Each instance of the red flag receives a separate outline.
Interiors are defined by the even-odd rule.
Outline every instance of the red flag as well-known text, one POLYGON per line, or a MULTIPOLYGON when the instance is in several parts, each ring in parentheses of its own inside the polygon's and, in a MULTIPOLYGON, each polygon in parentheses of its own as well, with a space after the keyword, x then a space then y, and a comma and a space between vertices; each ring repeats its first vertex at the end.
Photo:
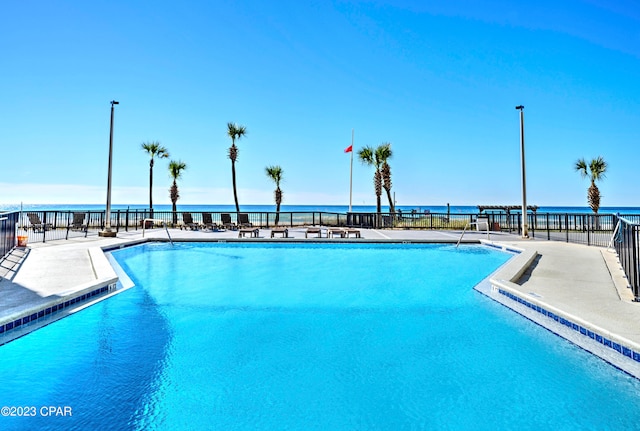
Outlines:
POLYGON ((351 145, 345 149, 344 152, 347 153, 352 152, 353 148, 353 145, 351 145))

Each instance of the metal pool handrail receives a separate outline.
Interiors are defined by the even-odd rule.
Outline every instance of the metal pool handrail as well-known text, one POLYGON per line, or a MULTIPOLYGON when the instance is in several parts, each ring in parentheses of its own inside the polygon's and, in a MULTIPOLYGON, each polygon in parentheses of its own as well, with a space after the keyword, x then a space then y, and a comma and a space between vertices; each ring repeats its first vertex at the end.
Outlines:
POLYGON ((457 249, 468 227, 472 225, 480 226, 478 225, 481 223, 486 223, 487 240, 490 240, 489 226, 488 219, 487 221, 479 222, 468 222, 465 226, 461 235, 457 242, 456 247, 457 249))
POLYGON ((142 236, 144 239, 146 224, 149 221, 153 223, 157 222, 162 223, 163 228, 164 227, 170 242, 172 246, 174 245, 171 237, 169 233, 167 225, 165 221, 160 219, 147 218, 143 220, 143 227, 142 236))

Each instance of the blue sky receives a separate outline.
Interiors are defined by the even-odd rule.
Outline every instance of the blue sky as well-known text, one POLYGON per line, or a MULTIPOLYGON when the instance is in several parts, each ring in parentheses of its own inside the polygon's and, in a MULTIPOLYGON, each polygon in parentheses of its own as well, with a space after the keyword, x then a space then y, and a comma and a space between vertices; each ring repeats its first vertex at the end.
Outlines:
MULTIPOLYGON (((521 198, 518 104, 524 105, 528 198, 529 204, 586 206, 587 183, 572 168, 577 158, 603 156, 610 166, 606 178, 600 185, 603 206, 638 206, 636 183, 640 117, 640 9, 634 1, 403 1, 116 1, 35 1, 3 2, 0 24, 2 54, 0 120, 0 203, 59 203, 102 204, 106 197, 110 102, 118 99, 115 115, 112 203, 141 204, 148 202, 148 157, 140 148, 141 142, 157 140, 167 147, 173 159, 184 161, 188 167, 179 183, 182 204, 233 204, 226 123, 232 121, 246 126, 248 134, 237 143, 240 150, 237 169, 240 204, 270 204, 273 200, 273 185, 263 172, 266 165, 277 164, 284 169, 284 204, 349 204, 349 155, 342 152, 351 142, 351 130, 355 129, 355 148, 391 141, 393 185, 398 205, 437 205, 518 204, 521 198)), ((353 178, 354 204, 375 205, 371 169, 354 160, 353 178)), ((160 160, 154 171, 154 204, 169 204, 167 160, 160 160)))

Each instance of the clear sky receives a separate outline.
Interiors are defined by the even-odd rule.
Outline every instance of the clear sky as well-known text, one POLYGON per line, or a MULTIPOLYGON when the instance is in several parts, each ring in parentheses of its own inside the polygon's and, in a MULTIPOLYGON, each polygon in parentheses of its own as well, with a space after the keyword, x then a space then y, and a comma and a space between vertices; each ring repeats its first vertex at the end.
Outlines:
MULTIPOLYGON (((106 200, 110 100, 120 101, 115 112, 112 203, 117 204, 147 204, 149 160, 140 143, 155 140, 168 148, 172 159, 184 161, 188 167, 179 183, 182 204, 233 204, 226 123, 232 121, 246 126, 248 134, 238 142, 237 176, 240 204, 272 204, 274 187, 263 171, 267 165, 278 164, 284 169, 284 204, 349 204, 349 155, 344 153, 355 129, 355 148, 391 141, 393 185, 398 205, 439 205, 518 204, 521 200, 519 115, 514 106, 524 104, 528 203, 546 206, 586 206, 587 181, 572 169, 577 158, 602 156, 610 164, 606 179, 600 183, 602 206, 639 206, 637 185, 640 114, 640 8, 636 1, 574 0, 405 1, 255 0, 173 1, 94 0, 90 1, 3 1, 0 14, 0 203, 60 203, 103 204, 106 200)), ((353 160, 353 204, 374 205, 373 170, 353 160)), ((169 204, 168 159, 157 161, 154 173, 154 204, 169 204)))

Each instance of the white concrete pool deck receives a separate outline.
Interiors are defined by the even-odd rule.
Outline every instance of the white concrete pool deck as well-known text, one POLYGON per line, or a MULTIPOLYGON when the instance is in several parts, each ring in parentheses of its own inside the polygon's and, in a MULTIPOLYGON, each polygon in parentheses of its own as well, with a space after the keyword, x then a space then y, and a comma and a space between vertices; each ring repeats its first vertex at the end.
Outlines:
MULTIPOLYGON (((547 309, 556 311, 590 328, 595 328, 640 353, 640 303, 634 302, 615 254, 602 248, 540 240, 522 240, 517 236, 499 232, 491 234, 491 241, 524 251, 492 276, 490 295, 505 303, 504 296, 496 293, 497 289, 504 289, 547 309), (521 274, 530 261, 532 265, 521 274)), ((26 249, 17 249, 0 264, 0 325, 49 303, 93 288, 98 285, 112 285, 116 277, 101 249, 143 240, 141 231, 119 232, 116 238, 103 238, 96 236, 29 244, 26 249)), ((362 230, 362 240, 429 241, 458 241, 460 231, 362 230)), ((169 229, 173 240, 238 240, 238 233, 234 231, 217 232, 169 229)), ((167 239, 165 229, 155 229, 146 231, 144 239, 167 239)), ((627 368, 623 365, 613 363, 640 378, 640 362, 629 360, 632 364, 627 368)), ((464 237, 465 241, 487 240, 487 233, 469 232, 464 237)), ((304 229, 289 229, 290 240, 304 240, 304 229)), ((261 230, 258 239, 242 239, 246 241, 271 240, 269 229, 261 230)), ((357 239, 326 239, 322 241, 360 241, 357 239)), ((562 331, 551 328, 555 333, 562 331)))

